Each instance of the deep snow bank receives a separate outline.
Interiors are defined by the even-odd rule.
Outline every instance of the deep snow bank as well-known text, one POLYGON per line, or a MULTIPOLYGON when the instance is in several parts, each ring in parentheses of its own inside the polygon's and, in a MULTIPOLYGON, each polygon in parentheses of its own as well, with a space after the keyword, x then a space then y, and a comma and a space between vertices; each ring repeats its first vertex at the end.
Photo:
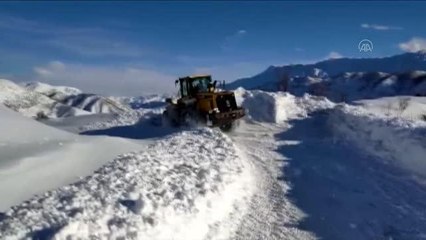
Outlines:
POLYGON ((340 138, 347 140, 352 144, 355 144, 358 148, 371 154, 376 155, 384 159, 390 159, 395 161, 394 163, 417 174, 426 175, 426 122, 416 121, 410 121, 400 118, 390 117, 374 114, 360 107, 344 105, 340 105, 333 110, 330 115, 330 123, 333 130, 340 138))
POLYGON ((246 90, 242 88, 238 88, 235 93, 238 105, 243 106, 247 111, 248 118, 252 120, 263 122, 280 123, 293 119, 298 119, 307 117, 308 113, 317 110, 330 108, 334 106, 334 104, 325 98, 313 96, 306 94, 302 97, 296 97, 286 92, 267 92, 259 90, 246 90))
POLYGON ((61 239, 66 239, 74 237, 84 239, 94 238, 159 239, 199 239, 217 236, 224 238, 227 234, 223 229, 231 230, 226 220, 231 212, 238 213, 238 209, 243 206, 242 201, 248 193, 250 177, 231 140, 220 132, 208 129, 200 129, 187 132, 182 132, 153 144, 146 151, 124 154, 101 168, 92 175, 78 182, 44 194, 12 208, 0 217, 0 238, 37 238, 55 237, 61 239), (220 228, 223 223, 228 228, 220 228))
POLYGON ((0 147, 8 146, 8 144, 23 143, 27 143, 43 141, 48 141, 51 139, 62 140, 69 139, 71 135, 65 132, 46 126, 35 121, 24 117, 18 113, 11 110, 0 104, 0 116, 1 114, 0 123, 0 147))
MULTIPOLYGON (((299 119, 308 117, 309 113, 319 110, 325 109, 329 109, 329 126, 337 136, 354 144, 363 151, 376 155, 384 159, 390 159, 404 168, 412 171, 418 174, 426 175, 426 122, 419 120, 410 120, 403 116, 391 112, 386 114, 388 102, 393 107, 397 108, 401 98, 372 100, 360 103, 364 104, 374 104, 364 107, 360 106, 340 105, 337 106, 323 97, 317 97, 306 94, 302 97, 296 97, 290 94, 282 92, 266 92, 258 90, 252 90, 248 91, 241 88, 236 90, 237 102, 247 109, 249 119, 262 122, 279 123, 283 123, 293 119, 299 119)), ((421 111, 418 106, 420 99, 413 103, 415 98, 411 97, 404 114, 419 116, 421 111)))
POLYGON ((379 115, 387 116, 387 117, 391 116, 404 118, 410 121, 425 120, 426 114, 426 97, 400 96, 395 97, 385 97, 373 99, 363 100, 357 101, 356 103, 361 105, 369 111, 379 115))
POLYGON ((135 144, 132 140, 97 136, 89 137, 76 135, 47 126, 13 111, 0 104, 0 207, 0 211, 4 210, 27 199, 32 196, 77 180, 81 176, 85 176, 122 153, 143 149, 142 141, 135 144))

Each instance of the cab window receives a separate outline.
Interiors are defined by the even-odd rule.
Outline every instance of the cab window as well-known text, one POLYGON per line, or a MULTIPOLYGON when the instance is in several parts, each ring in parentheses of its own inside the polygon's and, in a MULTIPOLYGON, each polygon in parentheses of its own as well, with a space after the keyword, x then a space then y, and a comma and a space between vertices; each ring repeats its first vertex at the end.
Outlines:
POLYGON ((182 97, 184 97, 188 96, 188 92, 187 85, 186 81, 182 81, 181 84, 181 93, 182 97))

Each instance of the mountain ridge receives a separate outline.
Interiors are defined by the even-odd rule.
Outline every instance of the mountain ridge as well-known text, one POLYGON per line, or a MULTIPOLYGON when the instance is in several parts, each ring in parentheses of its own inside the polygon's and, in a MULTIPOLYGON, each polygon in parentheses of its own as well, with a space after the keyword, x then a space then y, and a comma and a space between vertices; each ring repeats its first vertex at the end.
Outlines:
POLYGON ((408 53, 380 58, 352 58, 330 59, 311 64, 298 64, 279 66, 270 66, 262 72, 252 77, 239 79, 229 84, 228 88, 234 89, 241 87, 248 89, 258 89, 268 91, 286 91, 299 96, 305 93, 324 96, 328 97, 334 101, 353 100, 364 98, 374 98, 383 96, 406 95, 426 96, 426 61, 426 52, 420 51, 415 53, 408 53))
POLYGON ((346 72, 379 72, 396 73, 407 72, 417 70, 422 70, 426 71, 426 52, 422 51, 412 53, 407 53, 379 58, 342 58, 325 60, 310 64, 295 64, 279 66, 270 66, 260 73, 251 77, 238 79, 228 84, 228 87, 234 89, 240 86, 249 89, 255 89, 269 82, 276 82, 277 78, 282 77, 282 75, 286 75, 290 77, 302 77, 311 76, 311 74, 315 69, 319 69, 326 73, 329 76, 334 76, 346 72))

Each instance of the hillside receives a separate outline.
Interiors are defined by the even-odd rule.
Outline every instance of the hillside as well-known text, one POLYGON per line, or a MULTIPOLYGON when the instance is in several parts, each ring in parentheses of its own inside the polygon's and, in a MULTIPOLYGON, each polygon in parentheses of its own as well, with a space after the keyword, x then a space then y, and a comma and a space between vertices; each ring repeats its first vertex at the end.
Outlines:
POLYGON ((34 117, 41 113, 46 116, 50 118, 63 117, 81 115, 89 114, 89 112, 63 104, 39 92, 31 90, 14 83, 14 82, 4 79, 0 79, 0 103, 3 103, 4 105, 29 117, 34 117))
POLYGON ((107 97, 105 97, 95 94, 83 93, 75 95, 71 95, 61 99, 61 103, 70 106, 78 108, 92 113, 122 113, 128 110, 128 107, 124 105, 119 102, 107 97))
POLYGON ((297 95, 300 95, 307 92, 314 94, 327 96, 336 101, 378 97, 381 96, 391 96, 401 94, 426 96, 426 75, 424 71, 426 70, 426 52, 418 52, 416 53, 407 53, 390 57, 380 58, 351 59, 347 58, 326 60, 314 64, 300 65, 288 65, 280 67, 271 66, 263 72, 250 78, 238 79, 227 86, 232 89, 239 87, 243 87, 247 89, 261 89, 270 91, 285 90, 297 95))
POLYGON ((0 79, 0 103, 29 117, 35 117, 40 114, 49 118, 58 118, 75 116, 102 113, 113 113, 118 114, 126 111, 130 108, 124 104, 111 98, 105 97, 95 94, 82 93, 81 90, 72 87, 58 86, 53 86, 45 83, 35 82, 27 83, 19 85, 9 80, 4 79, 0 79))

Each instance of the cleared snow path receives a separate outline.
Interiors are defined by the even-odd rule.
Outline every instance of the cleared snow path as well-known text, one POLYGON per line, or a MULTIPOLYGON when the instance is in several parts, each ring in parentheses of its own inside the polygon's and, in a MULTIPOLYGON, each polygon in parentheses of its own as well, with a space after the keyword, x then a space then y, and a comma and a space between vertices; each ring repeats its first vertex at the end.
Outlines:
POLYGON ((289 121, 289 125, 261 124, 244 124, 233 137, 237 146, 243 149, 247 158, 255 168, 257 191, 251 201, 248 213, 241 223, 236 239, 309 239, 313 238, 326 239, 426 239, 426 187, 420 184, 411 174, 376 157, 365 154, 359 149, 350 144, 339 142, 330 131, 333 125, 329 125, 329 111, 317 111, 307 118, 289 121))
POLYGON ((244 158, 252 165, 254 177, 256 180, 254 186, 256 190, 249 202, 249 207, 247 212, 243 217, 239 227, 233 238, 236 239, 315 239, 311 233, 299 229, 298 222, 302 219, 304 215, 286 196, 290 188, 289 184, 283 180, 282 168, 285 164, 286 158, 275 150, 283 143, 275 139, 273 136, 285 127, 272 124, 258 123, 249 124, 242 122, 239 128, 231 136, 242 153, 244 158))
POLYGON ((122 238, 129 239, 197 239, 226 238, 234 231, 232 227, 237 227, 238 212, 244 212, 243 208, 251 192, 252 175, 244 164, 231 140, 218 131, 206 129, 180 132, 150 145, 146 151, 125 154, 108 163, 92 175, 78 182, 46 193, 14 207, 0 215, 0 239, 28 238, 43 239, 54 237, 56 239, 122 238))

